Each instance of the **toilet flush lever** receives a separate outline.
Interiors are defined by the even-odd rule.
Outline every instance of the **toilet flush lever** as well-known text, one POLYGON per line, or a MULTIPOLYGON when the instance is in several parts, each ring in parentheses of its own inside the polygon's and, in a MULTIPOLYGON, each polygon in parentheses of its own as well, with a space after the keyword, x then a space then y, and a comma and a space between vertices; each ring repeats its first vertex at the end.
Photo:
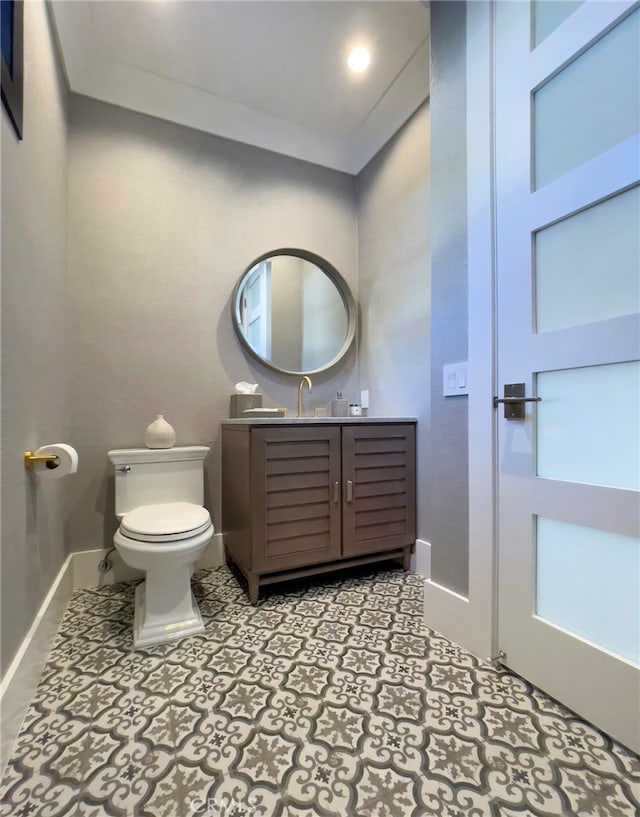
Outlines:
POLYGON ((123 465, 125 466, 117 467, 115 470, 122 473, 127 473, 131 471, 131 466, 127 465, 123 465))

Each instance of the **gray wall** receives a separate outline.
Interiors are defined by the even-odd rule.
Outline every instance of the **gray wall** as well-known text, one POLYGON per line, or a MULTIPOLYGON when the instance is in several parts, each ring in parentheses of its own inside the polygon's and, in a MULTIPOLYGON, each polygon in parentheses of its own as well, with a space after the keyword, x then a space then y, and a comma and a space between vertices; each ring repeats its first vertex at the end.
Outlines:
POLYGON ((431 98, 358 176, 358 265, 360 317, 359 388, 370 388, 371 413, 418 415, 418 536, 432 543, 431 569, 433 581, 466 595, 468 587, 468 482, 467 397, 442 397, 442 366, 467 357, 466 153, 465 6, 464 2, 431 2, 431 98))
POLYGON ((429 327, 430 317, 429 291, 430 271, 429 125, 430 117, 429 106, 426 102, 358 176, 358 251, 359 281, 358 297, 360 310, 359 388, 368 388, 370 392, 370 414, 375 415, 402 415, 418 417, 418 537, 425 538, 428 529, 426 510, 430 487, 426 479, 428 461, 430 373, 429 327))
MULTIPOLYGON (((229 413, 229 395, 238 380, 260 383, 265 405, 296 407, 298 378, 268 372, 242 351, 231 325, 230 300, 235 282, 253 259, 270 249, 300 246, 329 260, 356 290, 356 236, 355 180, 350 176, 170 124, 77 96, 71 98, 69 177, 69 286, 73 342, 70 399, 72 438, 82 462, 68 510, 67 541, 71 551, 111 546, 114 529, 113 481, 106 454, 110 448, 142 445, 145 428, 159 412, 175 427, 178 444, 205 443, 214 448, 207 462, 207 503, 219 527, 219 424, 229 413)), ((348 395, 355 393, 355 350, 335 371, 313 377, 313 393, 307 405, 327 405, 338 387, 348 395)))
POLYGON ((78 97, 71 97, 68 161, 64 87, 57 72, 44 4, 25 4, 25 141, 18 144, 4 112, 2 116, 2 360, 3 366, 2 459, 2 618, 12 624, 2 635, 2 669, 12 658, 68 550, 110 546, 115 528, 111 475, 106 456, 108 448, 141 445, 146 426, 160 412, 175 426, 179 442, 212 444, 207 476, 207 503, 217 520, 219 504, 219 422, 226 417, 232 384, 241 379, 260 383, 266 404, 295 407, 297 379, 266 371, 241 350, 231 326, 229 301, 236 279, 254 258, 271 248, 297 245, 327 258, 344 276, 360 302, 359 371, 356 350, 327 375, 315 375, 310 405, 326 406, 339 388, 352 400, 361 388, 371 389, 371 414, 411 414, 420 417, 418 535, 433 542, 433 578, 463 593, 467 583, 466 400, 441 399, 441 364, 466 357, 466 272, 464 126, 464 4, 432 3, 432 98, 356 178, 78 97), (74 478, 34 488, 20 460, 24 449, 55 440, 70 440, 80 452, 80 471, 74 478), (430 233, 430 140, 434 211, 430 233), (26 306, 38 320, 24 320, 26 306))
POLYGON ((67 167, 65 105, 66 91, 58 74, 45 5, 40 2, 24 3, 24 43, 25 67, 23 141, 19 143, 4 108, 1 113, 2 171, 2 332, 2 448, 1 615, 2 619, 1 668, 3 676, 64 560, 63 508, 68 479, 38 485, 23 467, 23 450, 69 439, 69 418, 64 406, 67 375, 66 206, 66 175, 67 167))
POLYGON ((426 493, 426 537, 432 544, 431 561, 433 581, 464 595, 468 592, 469 530, 468 523, 468 457, 467 398, 463 396, 444 398, 442 394, 442 365, 467 359, 467 235, 466 212, 466 67, 465 57, 466 7, 464 2, 436 1, 431 3, 431 188, 432 208, 431 231, 432 255, 431 282, 431 412, 427 466, 425 475, 426 493))

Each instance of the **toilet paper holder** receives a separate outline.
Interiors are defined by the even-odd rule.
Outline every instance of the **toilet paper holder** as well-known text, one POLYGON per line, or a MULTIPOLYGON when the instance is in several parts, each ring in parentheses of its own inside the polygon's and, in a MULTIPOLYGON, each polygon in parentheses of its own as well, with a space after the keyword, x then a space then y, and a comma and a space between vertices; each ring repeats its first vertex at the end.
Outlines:
POLYGON ((35 454, 30 450, 24 451, 24 463, 26 468, 31 469, 36 462, 45 462, 47 468, 53 468, 57 467, 56 463, 59 459, 57 455, 41 455, 35 454))

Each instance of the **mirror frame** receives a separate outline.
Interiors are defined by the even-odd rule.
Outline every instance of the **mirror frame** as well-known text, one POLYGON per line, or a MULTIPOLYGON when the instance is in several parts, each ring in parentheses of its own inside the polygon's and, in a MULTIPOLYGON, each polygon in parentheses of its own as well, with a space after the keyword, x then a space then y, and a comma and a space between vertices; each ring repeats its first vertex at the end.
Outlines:
POLYGON ((323 258, 310 251, 294 248, 283 248, 266 252, 255 259, 245 269, 235 287, 231 302, 232 320, 235 331, 244 349, 250 353, 252 357, 271 370, 284 374, 300 376, 315 374, 326 371, 338 363, 348 352, 353 342, 355 336, 357 320, 357 309, 355 300, 347 283, 337 270, 327 261, 323 258), (337 289, 347 312, 347 330, 344 343, 336 355, 324 366, 309 371, 293 371, 277 366, 271 361, 264 358, 255 351, 248 342, 242 331, 240 320, 240 299, 243 283, 247 275, 257 264, 272 257, 281 255, 294 256, 313 263, 324 272, 337 289))

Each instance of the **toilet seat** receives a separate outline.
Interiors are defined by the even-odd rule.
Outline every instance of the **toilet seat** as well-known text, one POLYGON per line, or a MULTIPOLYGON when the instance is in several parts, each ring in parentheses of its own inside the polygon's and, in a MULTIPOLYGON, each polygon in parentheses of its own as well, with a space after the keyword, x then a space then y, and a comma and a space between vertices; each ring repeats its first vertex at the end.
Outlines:
POLYGON ((127 538, 138 541, 160 543, 172 543, 177 541, 194 537, 206 531, 212 525, 209 513, 206 508, 192 503, 179 502, 140 506, 127 513, 121 520, 120 533, 127 538))

